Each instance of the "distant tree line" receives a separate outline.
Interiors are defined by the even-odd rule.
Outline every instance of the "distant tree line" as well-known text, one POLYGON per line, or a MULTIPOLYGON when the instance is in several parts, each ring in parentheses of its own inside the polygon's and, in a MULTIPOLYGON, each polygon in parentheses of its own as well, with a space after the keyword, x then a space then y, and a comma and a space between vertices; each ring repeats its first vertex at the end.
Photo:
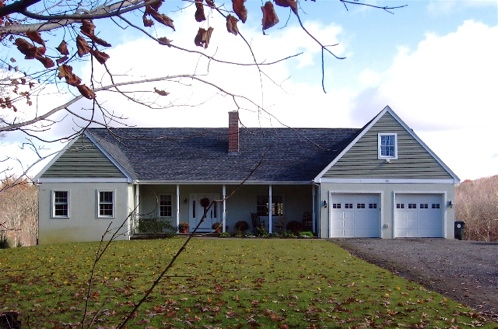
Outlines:
POLYGON ((28 246, 35 245, 37 236, 38 226, 38 187, 26 180, 14 180, 9 178, 0 181, 0 247, 28 246))
POLYGON ((458 185, 455 191, 456 195, 455 199, 456 207, 456 219, 461 220, 465 222, 465 239, 469 240, 484 241, 498 241, 498 175, 496 176, 478 179, 473 181, 467 180, 458 185))

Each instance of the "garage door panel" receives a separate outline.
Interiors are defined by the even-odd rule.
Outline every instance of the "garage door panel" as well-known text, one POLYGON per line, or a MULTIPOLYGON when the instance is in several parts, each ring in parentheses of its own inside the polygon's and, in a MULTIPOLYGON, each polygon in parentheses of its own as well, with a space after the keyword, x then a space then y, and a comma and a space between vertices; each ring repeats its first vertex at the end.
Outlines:
POLYGON ((442 194, 396 194, 395 206, 394 233, 395 237, 443 237, 443 213, 441 209, 442 199, 442 194))
POLYGON ((375 194, 331 194, 331 201, 330 217, 331 221, 331 237, 380 237, 380 203, 379 196, 375 194))

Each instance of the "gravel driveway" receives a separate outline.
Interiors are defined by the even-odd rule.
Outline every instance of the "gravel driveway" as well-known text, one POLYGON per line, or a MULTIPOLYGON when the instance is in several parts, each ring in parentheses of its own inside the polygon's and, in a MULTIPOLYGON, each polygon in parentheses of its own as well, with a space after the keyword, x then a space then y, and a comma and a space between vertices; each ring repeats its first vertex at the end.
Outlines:
POLYGON ((481 313, 498 321, 498 242, 483 242, 435 239, 412 239, 408 238, 391 240, 379 239, 330 239, 335 243, 357 256, 406 278, 417 282, 431 289, 471 307, 481 313))

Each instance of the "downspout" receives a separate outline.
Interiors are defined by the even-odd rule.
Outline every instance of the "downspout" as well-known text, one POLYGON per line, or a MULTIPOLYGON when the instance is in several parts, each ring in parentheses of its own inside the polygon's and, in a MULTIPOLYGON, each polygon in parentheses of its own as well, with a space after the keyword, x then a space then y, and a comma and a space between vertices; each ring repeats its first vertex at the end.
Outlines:
POLYGON ((315 219, 316 213, 316 190, 315 185, 311 185, 312 189, 312 232, 315 233, 316 233, 316 217, 315 219))
POLYGON ((272 234, 272 212, 273 208, 272 193, 272 185, 269 185, 269 192, 268 190, 269 196, 269 205, 268 216, 269 226, 268 230, 269 234, 272 234))
POLYGON ((316 228, 316 233, 318 237, 321 237, 322 224, 321 211, 322 213, 320 201, 321 201, 321 184, 316 182, 317 181, 312 181, 313 185, 313 192, 314 196, 313 205, 312 212, 313 210, 312 217, 312 221, 316 228))
POLYGON ((222 190, 222 196, 223 200, 222 207, 222 232, 226 232, 226 185, 223 185, 222 190))
POLYGON ((180 187, 178 183, 176 186, 176 216, 175 214, 176 220, 176 227, 178 231, 180 219, 180 187))

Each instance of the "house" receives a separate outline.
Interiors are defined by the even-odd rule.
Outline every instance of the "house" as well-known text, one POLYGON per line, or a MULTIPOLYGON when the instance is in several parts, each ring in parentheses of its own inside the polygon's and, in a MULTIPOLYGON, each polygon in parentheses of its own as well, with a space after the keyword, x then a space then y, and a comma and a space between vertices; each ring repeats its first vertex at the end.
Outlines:
POLYGON ((202 199, 217 200, 207 213, 206 220, 199 225, 199 232, 212 232, 213 222, 223 222, 223 230, 233 232, 237 221, 245 221, 251 226, 253 218, 259 219, 269 233, 275 233, 290 222, 306 223, 304 229, 313 231, 320 238, 374 237, 386 239, 404 237, 430 237, 453 238, 454 209, 454 186, 460 180, 396 114, 390 107, 386 107, 361 129, 284 128, 239 128, 238 112, 229 112, 229 128, 90 128, 58 154, 36 177, 39 184, 39 244, 76 241, 99 241, 104 232, 118 232, 119 239, 129 239, 140 232, 140 224, 152 220, 168 221, 176 227, 181 222, 189 222, 192 231, 204 213, 202 199))

